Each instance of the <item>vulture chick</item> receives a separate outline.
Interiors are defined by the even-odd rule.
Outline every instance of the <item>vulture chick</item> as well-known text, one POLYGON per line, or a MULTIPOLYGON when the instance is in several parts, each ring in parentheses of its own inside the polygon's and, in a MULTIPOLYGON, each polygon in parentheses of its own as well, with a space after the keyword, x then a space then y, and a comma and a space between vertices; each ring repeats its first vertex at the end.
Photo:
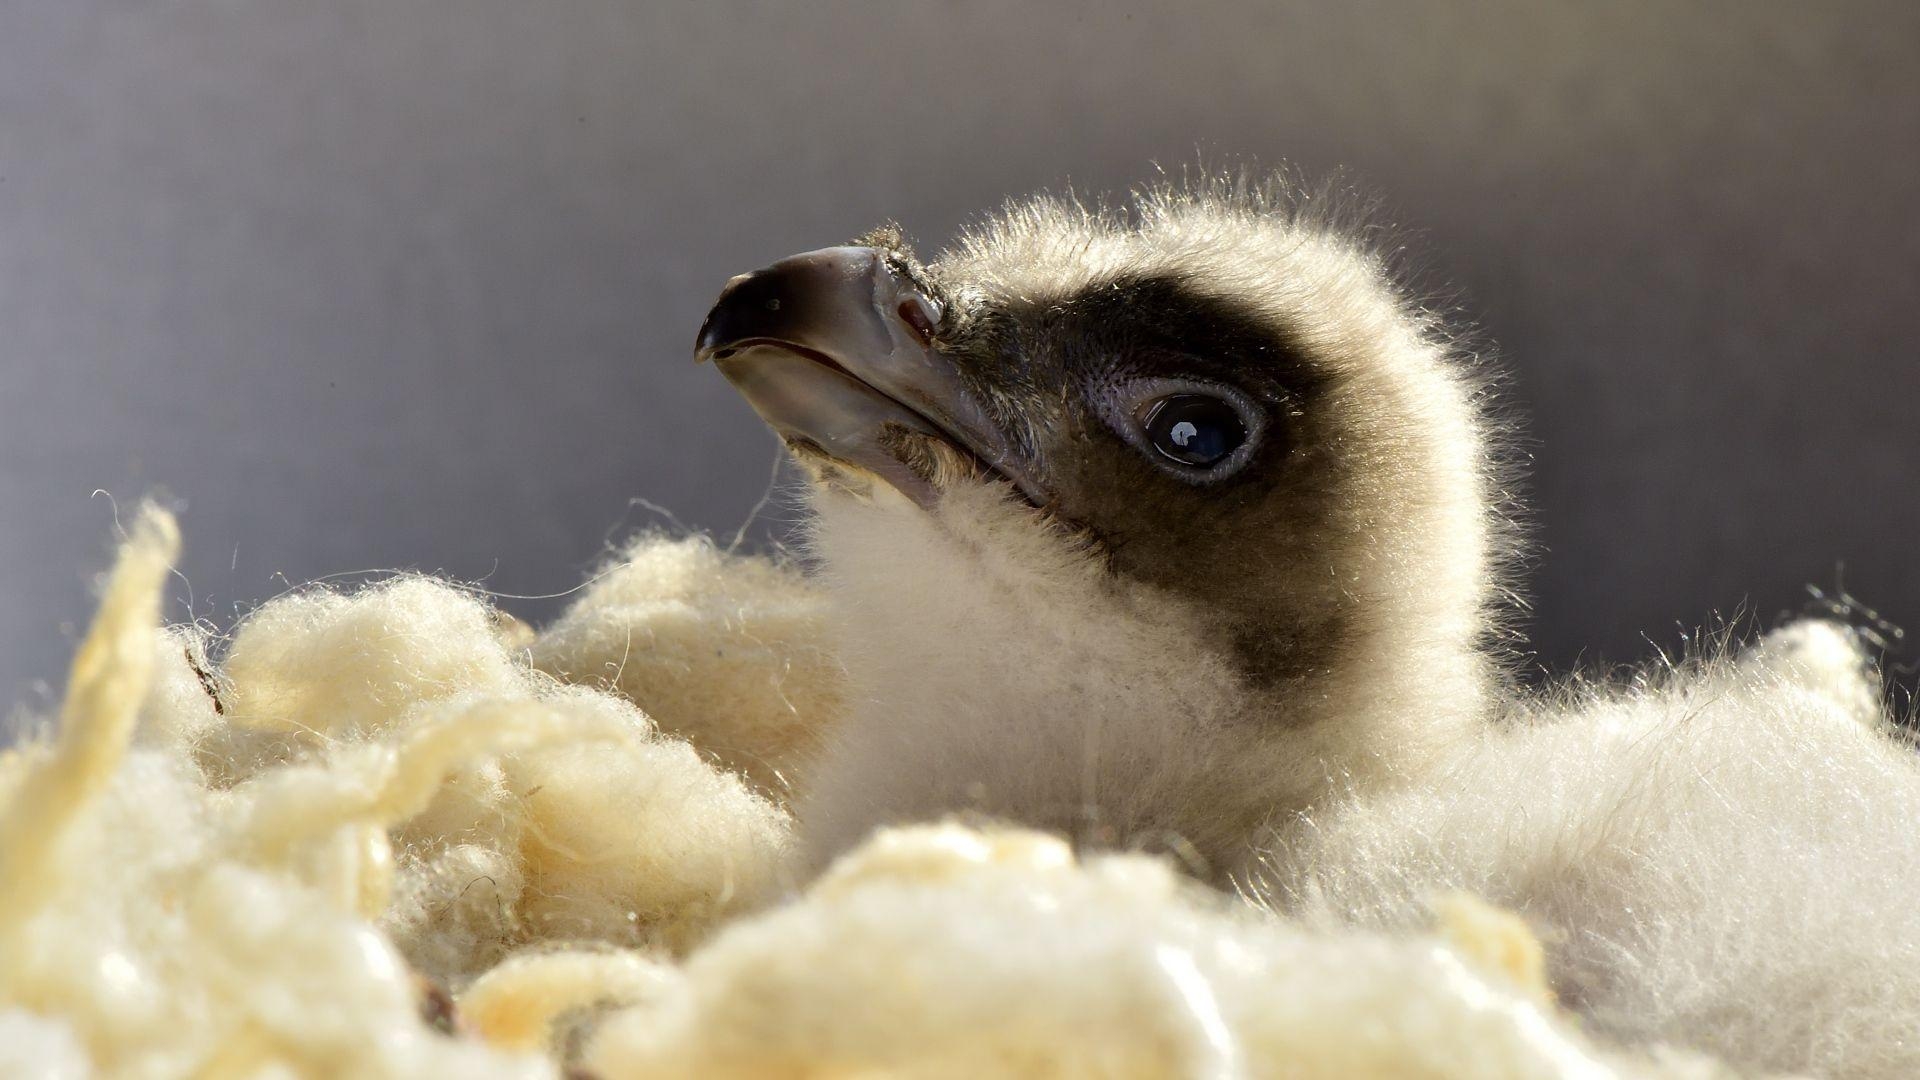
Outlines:
POLYGON ((1513 538, 1481 380, 1429 315, 1394 285, 1377 253, 1278 190, 1229 181, 1146 193, 1124 211, 1047 198, 1016 204, 923 266, 892 231, 784 260, 729 283, 698 343, 811 471, 812 543, 832 597, 849 702, 796 804, 806 853, 815 868, 880 825, 970 814, 1053 829, 1085 845, 1164 849, 1202 877, 1303 917, 1389 925, 1418 920, 1435 895, 1462 888, 1519 911, 1542 934, 1554 989, 1600 1031, 1623 1040, 1688 1044, 1748 1069, 1887 1078, 1920 1075, 1919 761, 1890 725, 1870 665, 1843 629, 1823 622, 1787 626, 1747 653, 1713 656, 1621 686, 1520 693, 1497 642, 1513 538))
POLYGON ((1049 199, 1015 205, 930 266, 919 264, 893 231, 784 260, 730 282, 699 335, 698 356, 713 360, 814 474, 812 542, 834 596, 852 703, 799 803, 804 838, 817 866, 882 824, 967 812, 1057 830, 1085 843, 1170 848, 1215 881, 1242 871, 1262 826, 1349 786, 1397 783, 1422 772, 1491 707, 1498 675, 1486 649, 1503 533, 1474 377, 1451 356, 1432 323, 1393 291, 1376 256, 1259 190, 1225 186, 1147 196, 1133 218, 1049 199))

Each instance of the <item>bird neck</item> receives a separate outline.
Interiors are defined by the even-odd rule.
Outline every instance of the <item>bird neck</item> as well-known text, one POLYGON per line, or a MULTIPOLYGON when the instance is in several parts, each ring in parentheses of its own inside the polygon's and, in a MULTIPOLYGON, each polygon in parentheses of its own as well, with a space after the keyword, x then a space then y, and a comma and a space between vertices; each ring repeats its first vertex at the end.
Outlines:
POLYGON ((1419 752, 1460 732, 1482 698, 1485 664, 1467 639, 1431 633, 1416 641, 1387 616, 1341 665, 1279 685, 1254 686, 1205 632, 1205 613, 1185 611, 1162 594, 1116 582, 1102 565, 996 497, 966 490, 950 497, 936 517, 880 490, 870 503, 835 493, 817 499, 814 541, 832 599, 838 646, 849 673, 850 711, 829 741, 798 802, 806 857, 815 869, 879 825, 970 814, 1051 829, 1096 846, 1165 846, 1191 860, 1202 875, 1222 880, 1242 870, 1259 830, 1343 786, 1391 781, 1430 756, 1419 752))

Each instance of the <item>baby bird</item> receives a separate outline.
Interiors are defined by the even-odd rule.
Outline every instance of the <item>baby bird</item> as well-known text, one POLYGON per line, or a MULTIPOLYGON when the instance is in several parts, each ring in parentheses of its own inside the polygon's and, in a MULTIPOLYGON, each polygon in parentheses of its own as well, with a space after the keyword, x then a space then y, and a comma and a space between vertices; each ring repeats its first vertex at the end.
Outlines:
POLYGON ((728 283, 697 343, 812 473, 810 542, 833 605, 849 700, 797 797, 804 856, 815 869, 879 825, 970 815, 1057 830, 1083 845, 1168 851, 1200 877, 1300 918, 1390 926, 1422 923, 1435 896, 1462 889, 1519 912, 1543 938, 1553 990, 1603 1037, 1708 1050, 1741 1070, 1858 1077, 1920 1076, 1920 757, 1889 719, 1873 667, 1843 627, 1808 622, 1620 684, 1519 691, 1501 647, 1514 528, 1483 377, 1354 233, 1281 187, 1228 179, 1148 191, 1118 210, 1047 197, 1016 203, 923 265, 893 230, 784 260, 728 283))
POLYGON ((1129 213, 1046 198, 1016 204, 930 264, 919 263, 894 231, 787 259, 730 282, 699 335, 698 357, 713 360, 814 475, 812 543, 834 596, 853 700, 798 806, 805 841, 816 866, 882 824, 969 813, 1057 830, 1089 844, 1167 848, 1219 883, 1246 869, 1255 837, 1336 790, 1402 782, 1421 773, 1493 707, 1500 675, 1487 647, 1506 536, 1478 380, 1431 318, 1394 288, 1380 259, 1270 186, 1220 181, 1192 191, 1154 190, 1129 213))

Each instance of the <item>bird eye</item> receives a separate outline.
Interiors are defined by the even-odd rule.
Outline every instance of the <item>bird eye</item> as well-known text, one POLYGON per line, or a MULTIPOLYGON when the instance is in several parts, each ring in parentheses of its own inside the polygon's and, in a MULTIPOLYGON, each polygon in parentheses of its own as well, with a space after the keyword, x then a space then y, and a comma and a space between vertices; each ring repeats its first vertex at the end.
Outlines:
POLYGON ((1196 468, 1210 468, 1226 458, 1247 441, 1248 432, 1237 408, 1218 398, 1198 394, 1182 393, 1158 398, 1145 404, 1138 416, 1147 441, 1158 453, 1176 463, 1196 468))
POLYGON ((1216 484, 1236 474, 1281 432, 1274 427, 1274 416, 1259 401, 1237 387, 1214 381, 1151 375, 1116 378, 1097 388, 1092 395, 1101 416, 1116 434, 1164 472, 1185 483, 1201 486, 1216 484))

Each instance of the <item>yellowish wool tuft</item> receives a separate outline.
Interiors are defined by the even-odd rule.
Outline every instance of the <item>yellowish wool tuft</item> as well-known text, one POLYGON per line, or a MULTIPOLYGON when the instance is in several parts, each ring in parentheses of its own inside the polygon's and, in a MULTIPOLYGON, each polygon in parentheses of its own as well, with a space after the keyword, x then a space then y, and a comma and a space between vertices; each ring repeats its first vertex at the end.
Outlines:
POLYGON ((827 722, 841 710, 843 674, 836 657, 825 646, 826 601, 818 589, 789 566, 721 551, 703 536, 678 540, 644 536, 586 588, 577 602, 530 646, 535 666, 571 681, 611 687, 643 708, 664 730, 684 738, 784 801, 802 762, 814 748, 827 722))
POLYGON ((65 875, 65 845, 81 814, 112 778, 126 750, 153 667, 152 635, 159 608, 161 583, 179 547, 178 529, 170 515, 151 506, 143 508, 108 582, 100 615, 81 645, 73 665, 55 746, 27 767, 0 818, 0 972, 6 972, 25 947, 20 935, 34 914, 53 901, 65 875))
POLYGON ((425 578, 403 576, 352 596, 320 589, 289 594, 261 608, 245 621, 222 666, 233 688, 224 705, 233 724, 277 731, 297 731, 316 738, 383 733, 421 705, 486 696, 511 696, 523 693, 529 680, 501 646, 488 609, 480 603, 453 595, 445 584, 425 578), (335 677, 350 670, 352 679, 335 677))
POLYGON ((1548 982, 1544 951, 1537 937, 1517 915, 1490 905, 1470 894, 1456 891, 1440 894, 1429 902, 1437 919, 1437 930, 1450 945, 1486 970, 1505 976, 1518 991, 1543 1004, 1552 1003, 1554 995, 1548 982))
POLYGON ((463 1020, 474 1032, 495 1046, 516 1050, 565 1051, 558 1037, 567 1014, 658 1001, 681 988, 680 978, 672 968, 629 951, 574 951, 517 956, 499 965, 480 978, 458 1001, 463 1020))

